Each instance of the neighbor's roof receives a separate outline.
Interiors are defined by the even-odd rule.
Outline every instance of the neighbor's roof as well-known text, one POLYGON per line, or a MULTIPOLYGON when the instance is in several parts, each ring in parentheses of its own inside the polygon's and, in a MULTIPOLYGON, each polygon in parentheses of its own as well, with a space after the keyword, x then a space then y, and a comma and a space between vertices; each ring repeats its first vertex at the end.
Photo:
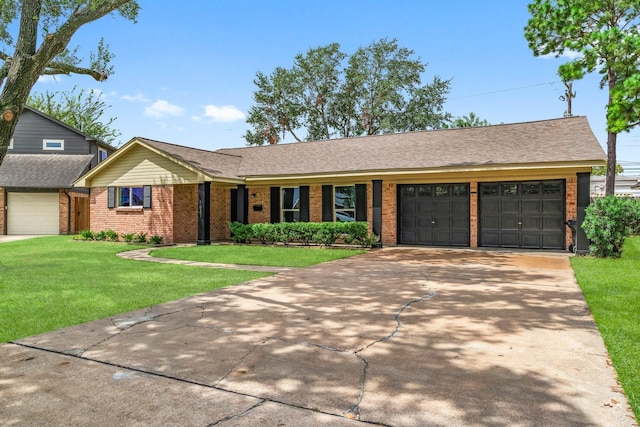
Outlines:
POLYGON ((27 188, 71 188, 75 180, 87 170, 94 155, 62 155, 40 154, 7 154, 0 166, 0 187, 27 188))
POLYGON ((242 161, 236 175, 245 177, 296 175, 348 172, 393 170, 404 171, 425 169, 550 163, 600 163, 607 158, 592 131, 585 116, 522 123, 452 129, 435 130, 287 144, 218 150, 217 153, 241 156, 242 161))

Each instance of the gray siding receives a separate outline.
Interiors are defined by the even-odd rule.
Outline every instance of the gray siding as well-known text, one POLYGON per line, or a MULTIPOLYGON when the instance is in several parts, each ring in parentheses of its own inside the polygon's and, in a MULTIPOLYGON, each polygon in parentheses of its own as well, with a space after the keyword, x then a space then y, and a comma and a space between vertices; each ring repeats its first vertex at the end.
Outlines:
MULTIPOLYGON (((96 143, 92 141, 87 141, 86 137, 69 129, 62 125, 39 115, 28 110, 24 110, 23 114, 20 117, 15 131, 13 137, 13 149, 9 150, 8 153, 21 154, 92 154, 90 146, 96 143), (64 150, 43 150, 43 139, 55 139, 64 140, 64 150)), ((98 150, 94 148, 94 154, 98 150)))

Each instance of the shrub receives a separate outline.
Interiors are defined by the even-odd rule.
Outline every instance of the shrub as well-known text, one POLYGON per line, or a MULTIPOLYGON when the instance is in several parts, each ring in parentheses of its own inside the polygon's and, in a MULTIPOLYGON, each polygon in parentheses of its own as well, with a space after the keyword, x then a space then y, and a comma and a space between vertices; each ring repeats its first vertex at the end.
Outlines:
POLYGON ((134 233, 125 233, 127 234, 122 234, 121 236, 124 242, 130 243, 134 241, 135 235, 134 233))
POLYGON ((149 243, 157 245, 162 243, 163 239, 164 239, 163 236, 155 235, 154 235, 149 238, 149 243))
POLYGON ((136 243, 147 243, 147 234, 142 232, 137 234, 136 234, 133 239, 133 242, 136 243))
POLYGON ((118 233, 113 230, 107 230, 103 233, 105 233, 106 239, 113 242, 117 242, 119 240, 119 236, 118 233))
POLYGON ((82 240, 94 240, 94 234, 92 231, 88 230, 82 230, 80 233, 79 238, 82 240))
POLYGON ((237 243, 249 243, 252 236, 252 232, 251 225, 243 224, 239 222, 235 221, 231 223, 230 222, 229 227, 232 234, 232 240, 237 243))
POLYGON ((320 224, 319 228, 313 238, 316 243, 324 245, 329 246, 333 245, 337 239, 341 236, 343 227, 340 225, 345 223, 339 223, 327 222, 320 224))
POLYGON ((269 237, 270 229, 271 224, 263 223, 252 224, 251 227, 252 237, 258 240, 263 244, 265 244, 269 241, 269 237))
POLYGON ((613 194, 604 198, 596 198, 586 210, 586 216, 582 226, 587 237, 591 242, 589 253, 597 257, 609 257, 616 258, 620 257, 624 240, 632 233, 632 229, 637 226, 639 220, 638 215, 639 208, 638 203, 635 199, 617 197, 613 194))
POLYGON ((105 241, 107 238, 107 232, 103 230, 100 231, 94 234, 94 239, 98 241, 105 241))

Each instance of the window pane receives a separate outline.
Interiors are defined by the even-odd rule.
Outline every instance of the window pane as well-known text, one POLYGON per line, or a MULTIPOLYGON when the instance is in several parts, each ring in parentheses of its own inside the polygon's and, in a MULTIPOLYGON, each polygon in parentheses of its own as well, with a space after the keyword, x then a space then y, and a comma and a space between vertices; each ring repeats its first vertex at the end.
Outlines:
POLYGON ((538 195, 540 192, 538 183, 524 183, 526 184, 522 184, 522 191, 523 195, 538 195))
POLYGON ((449 187, 447 186, 436 186, 435 189, 435 195, 436 197, 443 196, 448 196, 449 194, 449 187))
POLYGON ((346 209, 355 209, 355 186, 335 186, 335 202, 334 207, 339 210, 346 209))
POLYGON ((143 206, 143 188, 141 187, 136 187, 132 188, 131 206, 143 206))
POLYGON ((454 185, 453 188, 453 195, 456 196, 466 196, 467 194, 467 186, 465 185, 454 185))
POLYGON ((549 195, 550 194, 560 194, 561 184, 559 183, 544 183, 543 188, 543 194, 549 195))
POLYGON ((497 184, 491 184, 487 185, 483 185, 482 188, 482 194, 486 196, 493 196, 497 195, 498 191, 497 188, 497 184))
POLYGON ((128 187, 120 187, 119 190, 118 206, 130 206, 130 188, 128 187))
POLYGON ((503 184, 502 187, 502 193, 504 196, 508 196, 517 195, 518 193, 518 184, 503 184))
POLYGON ((415 187, 413 186, 403 186, 402 189, 402 196, 405 197, 414 197, 415 195, 415 187))
POLYGON ((349 222, 351 221, 355 221, 355 211, 353 210, 347 210, 343 211, 336 211, 335 214, 335 221, 340 221, 344 222, 345 221, 349 222))
POLYGON ((299 220, 299 211, 283 211, 283 222, 298 222, 299 220))
POLYGON ((418 195, 421 196, 426 197, 430 197, 432 194, 432 187, 430 186, 419 186, 418 189, 418 195))
POLYGON ((282 188, 282 209, 299 209, 299 187, 293 188, 282 188))

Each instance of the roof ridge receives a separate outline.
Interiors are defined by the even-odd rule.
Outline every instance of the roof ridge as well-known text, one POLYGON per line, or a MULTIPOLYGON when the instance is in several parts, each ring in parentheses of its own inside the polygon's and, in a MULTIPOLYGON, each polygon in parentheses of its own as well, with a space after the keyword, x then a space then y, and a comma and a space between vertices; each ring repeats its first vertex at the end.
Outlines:
POLYGON ((209 150, 201 148, 191 147, 185 145, 166 142, 144 137, 137 136, 132 139, 138 139, 143 141, 147 141, 153 143, 158 143, 176 147, 178 147, 190 150, 204 152, 212 154, 217 154, 241 158, 242 156, 227 153, 223 153, 217 152, 220 150, 209 150))

